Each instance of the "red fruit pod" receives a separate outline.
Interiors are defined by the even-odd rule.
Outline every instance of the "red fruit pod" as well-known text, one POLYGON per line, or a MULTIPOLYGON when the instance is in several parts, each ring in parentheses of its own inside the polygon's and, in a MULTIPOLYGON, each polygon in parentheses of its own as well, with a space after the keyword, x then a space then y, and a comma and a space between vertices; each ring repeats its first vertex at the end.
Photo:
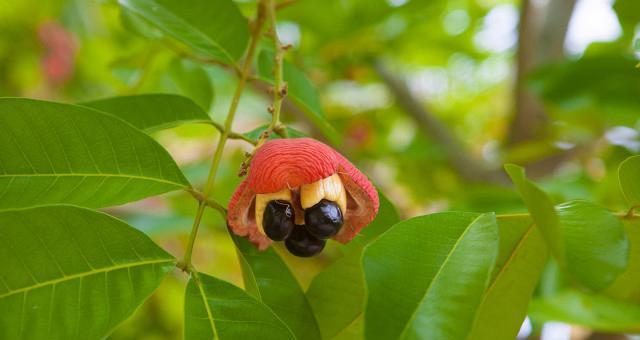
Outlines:
MULTIPOLYGON (((276 195, 280 200, 283 193, 290 199, 295 211, 296 220, 303 218, 303 202, 308 191, 329 181, 346 193, 346 199, 339 200, 344 218, 344 224, 338 233, 332 238, 340 243, 347 243, 375 218, 379 207, 379 198, 375 188, 363 173, 334 149, 318 141, 308 138, 293 138, 269 140, 257 150, 251 161, 247 178, 239 185, 232 197, 228 207, 227 221, 230 228, 237 235, 246 237, 260 249, 264 251, 272 242, 262 231, 260 209, 256 209, 256 195, 276 195)), ((323 189, 330 195, 331 188, 327 187, 323 189)), ((323 194, 315 192, 316 197, 323 194)))

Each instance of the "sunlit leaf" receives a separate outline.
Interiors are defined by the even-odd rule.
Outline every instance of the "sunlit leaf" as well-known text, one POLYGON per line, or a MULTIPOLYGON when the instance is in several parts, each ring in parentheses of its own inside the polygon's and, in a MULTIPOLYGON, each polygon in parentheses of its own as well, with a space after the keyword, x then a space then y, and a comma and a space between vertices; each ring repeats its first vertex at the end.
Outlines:
POLYGON ((171 157, 160 145, 147 135, 125 122, 110 115, 85 107, 19 98, 0 98, 0 143, 2 150, 0 154, 0 208, 22 207, 54 203, 69 203, 90 207, 102 207, 121 204, 174 190, 186 188, 189 184, 171 157))
POLYGON ((187 286, 185 297, 185 340, 200 339, 263 339, 267 340, 296 339, 290 329, 276 316, 271 309, 241 289, 229 283, 201 273, 194 273, 187 286))
POLYGON ((623 225, 611 212, 595 204, 585 201, 576 200, 561 204, 556 207, 560 223, 563 239, 565 243, 567 268, 574 278, 584 285, 594 290, 601 290, 610 285, 627 267, 629 244, 623 225))
POLYGON ((498 253, 498 231, 494 214, 455 213, 451 212, 417 217, 398 223, 366 248, 363 255, 363 261, 368 297, 365 313, 365 336, 369 339, 406 339, 423 338, 446 339, 464 339, 470 331, 477 309, 480 305, 498 253))
POLYGON ((516 187, 517 190, 525 204, 537 226, 541 231, 552 252, 560 262, 564 261, 564 252, 558 217, 556 214, 554 206, 550 198, 533 182, 526 177, 523 168, 512 164, 506 164, 505 169, 516 187))
POLYGON ((211 123, 210 117, 196 104, 188 98, 176 95, 164 94, 147 94, 143 95, 137 95, 106 98, 79 104, 89 107, 108 113, 128 122, 137 128, 149 132, 171 128, 179 125, 193 123, 211 123))
POLYGON ((514 340, 526 315, 528 305, 541 273, 548 253, 546 246, 539 230, 535 227, 531 218, 512 217, 507 215, 502 218, 498 217, 500 249, 492 277, 476 316, 472 330, 466 339, 473 340, 514 340))
POLYGON ((603 293, 620 300, 640 305, 640 273, 640 248, 640 219, 635 218, 631 219, 622 219, 629 241, 629 254, 628 265, 626 271, 617 277, 617 278, 603 293))
POLYGON ((103 339, 121 322, 131 315, 136 309, 156 288, 164 276, 174 265, 174 258, 157 246, 145 235, 121 221, 102 213, 78 207, 60 205, 18 210, 8 210, 0 212, 0 339, 103 339))
POLYGON ((275 251, 271 248, 261 252, 247 240, 236 235, 231 235, 237 247, 245 284, 247 291, 270 308, 291 330, 298 339, 320 339, 320 332, 311 307, 300 285, 287 266, 275 251))
POLYGON ((640 205, 640 155, 636 155, 628 158, 620 164, 618 172, 619 176, 620 186, 629 205, 634 206, 640 205))
POLYGON ((229 63, 235 63, 243 54, 249 39, 249 29, 247 19, 243 16, 234 2, 230 0, 184 0, 179 2, 170 0, 118 0, 120 5, 158 27, 159 29, 190 47, 200 54, 229 63))

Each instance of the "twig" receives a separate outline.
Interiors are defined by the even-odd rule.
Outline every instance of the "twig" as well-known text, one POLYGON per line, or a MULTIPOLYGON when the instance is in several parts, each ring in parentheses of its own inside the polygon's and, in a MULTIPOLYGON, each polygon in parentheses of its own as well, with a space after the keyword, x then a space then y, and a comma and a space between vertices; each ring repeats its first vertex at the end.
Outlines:
POLYGON ((218 211, 222 216, 226 218, 227 210, 223 205, 214 200, 215 199, 205 197, 202 193, 196 190, 196 189, 191 188, 186 190, 194 197, 194 198, 200 202, 203 202, 208 206, 218 211))
POLYGON ((280 121, 280 117, 283 101, 287 95, 288 89, 287 84, 283 79, 283 55, 286 48, 281 43, 278 36, 276 28, 276 7, 275 0, 269 0, 267 8, 268 15, 268 20, 270 21, 274 46, 274 64, 273 71, 274 75, 273 98, 273 103, 268 107, 268 111, 272 114, 272 119, 266 130, 261 134, 253 151, 247 155, 240 168, 239 176, 243 177, 247 173, 250 161, 255 153, 268 139, 274 131, 275 131, 286 139, 288 136, 286 128, 280 121))
POLYGON ((192 265, 191 262, 193 247, 201 220, 210 195, 213 190, 216 176, 222 156, 223 150, 231 132, 231 128, 244 87, 252 65, 254 56, 260 39, 262 35, 262 29, 265 21, 266 9, 265 0, 258 1, 258 8, 255 19, 252 32, 249 48, 244 59, 238 83, 228 111, 223 130, 222 130, 216 150, 213 157, 211 166, 205 187, 202 193, 204 199, 199 202, 198 208, 190 235, 189 240, 182 263, 184 268, 188 268, 192 265))
MULTIPOLYGON (((230 131, 228 137, 229 139, 233 139, 242 140, 253 145, 257 145, 257 141, 250 138, 242 134, 236 132, 230 131)), ((223 125, 212 121, 213 122, 208 123, 215 127, 220 133, 224 132, 224 130, 225 130, 223 125)))

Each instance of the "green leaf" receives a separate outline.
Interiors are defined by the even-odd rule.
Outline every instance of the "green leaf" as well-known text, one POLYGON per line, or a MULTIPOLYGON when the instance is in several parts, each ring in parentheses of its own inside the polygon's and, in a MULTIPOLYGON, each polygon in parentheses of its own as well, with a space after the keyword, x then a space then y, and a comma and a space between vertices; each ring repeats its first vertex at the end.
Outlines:
POLYGON ((120 14, 120 18, 123 25, 127 30, 135 33, 147 39, 160 39, 164 36, 162 32, 146 21, 135 14, 129 11, 122 7, 120 14))
POLYGON ((564 253, 558 217, 551 199, 533 182, 526 177, 524 169, 516 165, 510 164, 506 164, 505 169, 516 187, 516 189, 524 202, 538 228, 540 229, 554 256, 562 263, 564 260, 564 253))
POLYGON ((636 112, 638 105, 637 99, 640 95, 640 80, 634 67, 638 62, 632 56, 619 53, 602 53, 595 55, 590 55, 574 60, 564 60, 560 62, 546 65, 535 71, 531 76, 531 87, 543 99, 563 108, 571 109, 580 108, 589 110, 600 109, 605 110, 608 115, 616 115, 616 110, 610 109, 627 106, 636 112))
POLYGON ((166 94, 146 94, 144 95, 137 95, 106 98, 98 100, 82 103, 80 105, 88 107, 104 112, 108 113, 126 121, 137 128, 148 132, 152 132, 173 127, 184 124, 195 123, 211 123, 210 117, 205 113, 201 107, 188 98, 176 95, 166 94))
POLYGON ((619 276, 604 292, 607 295, 622 301, 633 303, 640 305, 640 285, 637 283, 640 282, 640 257, 640 219, 635 218, 631 219, 622 219, 629 242, 630 247, 628 265, 626 271, 619 276))
POLYGON ((367 339, 406 339, 411 338, 464 339, 469 332, 492 271, 498 251, 498 234, 495 215, 491 213, 481 214, 447 212, 413 218, 397 224, 364 249, 363 261, 368 297, 365 313, 365 335, 367 339))
POLYGON ((629 243, 622 222, 607 210, 595 204, 585 201, 577 200, 561 204, 556 207, 560 222, 563 239, 565 243, 567 268, 574 278, 587 287, 597 291, 607 287, 627 268, 629 248, 629 243))
POLYGON ((171 63, 169 67, 169 73, 176 86, 179 93, 194 100, 198 105, 207 111, 210 109, 214 96, 214 89, 210 78, 204 68, 192 61, 175 59, 171 63))
POLYGON ((157 287, 167 272, 174 267, 174 258, 156 245, 145 235, 121 221, 102 213, 74 206, 56 205, 17 210, 0 211, 0 339, 103 339, 121 322, 131 315, 136 309, 157 287))
MULTIPOLYGON (((258 140, 261 134, 268 129, 269 124, 265 124, 254 129, 248 132, 243 134, 245 136, 253 140, 258 140)), ((286 129, 289 138, 297 138, 308 137, 306 134, 295 129, 287 126, 286 129)), ((278 134, 272 133, 268 139, 275 139, 280 138, 278 134)))
POLYGON ((548 252, 546 246, 538 228, 534 227, 533 221, 529 217, 521 218, 515 218, 510 216, 498 217, 500 248, 493 275, 476 315, 472 330, 466 339, 473 340, 508 340, 515 339, 518 332, 526 315, 529 302, 544 267, 548 252))
MULTIPOLYGON (((328 139, 335 144, 340 144, 340 137, 335 129, 329 123, 326 119, 322 110, 321 104, 314 86, 304 73, 288 62, 284 61, 282 70, 284 80, 287 84, 288 90, 288 95, 302 110, 313 123, 324 135, 328 139)), ((274 55, 272 51, 264 50, 259 54, 258 63, 258 74, 259 78, 273 85, 274 77, 273 73, 274 63, 274 55)))
POLYGON ((0 209, 56 203, 69 203, 90 207, 102 207, 126 203, 170 191, 189 187, 189 183, 168 153, 150 137, 125 122, 110 115, 84 107, 50 102, 18 98, 2 98, 0 102, 0 144, 2 148, 0 155, 0 209))
POLYGON ((557 321, 580 325, 599 331, 614 332, 636 333, 640 332, 640 305, 621 302, 599 294, 590 294, 575 290, 568 290, 556 295, 539 299, 532 300, 529 310, 529 316, 533 319, 540 322, 557 321))
POLYGON ((640 206, 640 154, 635 156, 631 156, 621 163, 618 170, 620 186, 627 201, 631 206, 640 206))
POLYGON ((241 289, 229 283, 204 274, 194 272, 186 288, 185 301, 185 340, 200 339, 263 339, 267 340, 296 339, 290 329, 275 315, 271 309, 241 289))
POLYGON ((385 196, 380 194, 380 206, 378 214, 373 222, 362 230, 352 241, 343 247, 347 253, 314 277, 307 291, 307 296, 315 313, 323 339, 329 339, 341 332, 358 318, 364 310, 365 294, 365 286, 361 258, 363 247, 399 221, 398 215, 395 209, 385 196))
POLYGON ((169 35, 182 42, 201 54, 231 64, 241 58, 249 40, 249 30, 248 21, 242 14, 234 2, 230 0, 185 0, 180 2, 171 0, 118 0, 119 4, 128 10, 145 19, 169 35))
POLYGON ((320 339, 320 332, 311 307, 301 287, 287 266, 275 251, 271 248, 261 252, 246 239, 232 234, 232 238, 236 244, 241 265, 245 286, 248 292, 271 309, 291 330, 297 339, 320 339))

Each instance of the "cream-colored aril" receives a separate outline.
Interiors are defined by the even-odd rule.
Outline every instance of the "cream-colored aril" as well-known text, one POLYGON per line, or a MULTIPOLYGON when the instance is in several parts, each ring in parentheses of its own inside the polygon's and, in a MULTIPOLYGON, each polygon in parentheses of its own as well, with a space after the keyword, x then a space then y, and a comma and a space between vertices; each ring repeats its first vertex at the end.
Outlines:
POLYGON ((346 191, 338 174, 333 174, 333 175, 310 184, 302 185, 300 189, 300 199, 302 208, 305 209, 312 207, 323 199, 335 202, 339 207, 344 217, 345 213, 346 213, 347 203, 346 191))
MULTIPOLYGON (((343 217, 346 212, 347 204, 346 192, 339 175, 335 174, 328 177, 309 184, 302 185, 300 188, 300 204, 303 209, 310 208, 324 199, 335 202, 340 207, 343 217)), ((275 200, 282 200, 292 203, 292 192, 287 188, 277 192, 265 194, 256 194, 255 205, 255 219, 257 226, 262 233, 265 234, 262 223, 265 209, 269 202, 275 200)), ((304 213, 295 212, 295 223, 299 225, 304 224, 304 213)), ((297 209, 295 204, 292 204, 293 208, 297 209)))
POLYGON ((290 189, 284 189, 278 192, 266 194, 256 194, 255 205, 255 217, 257 226, 262 233, 265 234, 262 223, 263 219, 264 211, 267 205, 270 201, 277 200, 283 200, 291 203, 292 195, 290 189))

